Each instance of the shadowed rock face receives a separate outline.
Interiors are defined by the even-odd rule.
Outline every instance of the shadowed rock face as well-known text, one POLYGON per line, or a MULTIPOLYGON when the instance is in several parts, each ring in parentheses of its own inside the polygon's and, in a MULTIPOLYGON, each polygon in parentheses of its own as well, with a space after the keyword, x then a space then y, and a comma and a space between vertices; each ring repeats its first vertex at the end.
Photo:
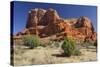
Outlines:
POLYGON ((29 11, 28 18, 26 25, 26 28, 21 32, 19 32, 16 34, 17 36, 22 35, 30 35, 35 34, 41 37, 45 37, 53 35, 58 35, 58 32, 59 34, 60 35, 56 37, 57 38, 59 39, 59 36, 61 36, 62 36, 63 39, 65 36, 69 36, 76 40, 84 40, 82 41, 87 40, 92 41, 96 41, 97 37, 97 33, 95 32, 92 24, 90 19, 89 18, 84 16, 77 19, 72 20, 71 18, 69 21, 67 19, 63 19, 60 17, 59 16, 56 10, 52 9, 51 8, 47 10, 36 8, 37 9, 33 9, 29 11), (66 20, 68 21, 65 21, 66 20), (62 33, 64 34, 61 34, 62 33))

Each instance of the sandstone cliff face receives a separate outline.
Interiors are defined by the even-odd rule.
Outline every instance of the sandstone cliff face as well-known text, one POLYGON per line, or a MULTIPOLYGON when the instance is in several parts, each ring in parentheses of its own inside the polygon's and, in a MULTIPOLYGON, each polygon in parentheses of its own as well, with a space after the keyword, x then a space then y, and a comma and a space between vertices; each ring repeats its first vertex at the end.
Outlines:
POLYGON ((92 41, 96 41, 97 37, 97 33, 95 32, 92 24, 90 19, 89 18, 84 16, 77 19, 73 19, 72 21, 72 19, 68 20, 63 19, 60 17, 59 16, 56 10, 52 9, 51 8, 47 10, 41 9, 35 8, 37 9, 31 9, 33 10, 29 11, 28 20, 26 26, 26 28, 21 32, 19 32, 16 34, 17 36, 22 35, 30 35, 35 34, 41 37, 45 37, 53 35, 58 35, 59 32, 60 35, 56 37, 59 38, 59 36, 63 38, 66 36, 69 36, 76 40, 80 40, 84 41, 87 40, 92 41))
POLYGON ((29 10, 28 22, 27 20, 26 28, 34 27, 35 26, 39 23, 41 19, 44 15, 46 11, 47 10, 41 9, 36 9, 38 8, 34 9, 33 8, 30 12, 29 10))
POLYGON ((50 8, 50 9, 47 10, 45 14, 41 20, 40 24, 43 25, 47 25, 51 23, 52 24, 53 23, 57 23, 58 18, 59 20, 59 16, 56 11, 56 10, 50 8))

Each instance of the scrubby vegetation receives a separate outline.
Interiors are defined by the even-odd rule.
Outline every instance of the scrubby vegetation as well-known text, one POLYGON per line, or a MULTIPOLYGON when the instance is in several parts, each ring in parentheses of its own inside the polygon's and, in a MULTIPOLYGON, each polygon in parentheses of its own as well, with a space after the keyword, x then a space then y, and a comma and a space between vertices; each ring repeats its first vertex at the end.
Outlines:
POLYGON ((95 41, 94 45, 97 49, 97 41, 95 41))
MULTIPOLYGON (((61 41, 57 41, 51 40, 45 44, 46 43, 42 44, 46 46, 44 47, 43 48, 41 41, 40 43, 39 37, 36 36, 36 35, 32 35, 30 36, 26 36, 22 39, 24 40, 19 42, 22 42, 23 45, 20 44, 15 42, 14 45, 14 57, 13 55, 14 61, 14 65, 23 65, 38 64, 47 64, 60 63, 75 62, 90 61, 96 61, 97 59, 96 49, 90 48, 89 48, 87 52, 87 48, 83 48, 85 47, 80 44, 82 43, 84 45, 87 43, 85 42, 79 42, 79 44, 75 41, 74 41, 70 38, 65 38, 65 39, 61 41), (30 49, 26 49, 28 48, 32 48, 30 49), (31 49, 34 48, 36 49, 31 49), (34 47, 38 47, 36 48, 34 47), (80 47, 81 46, 83 47, 80 47)), ((94 44, 96 45, 96 41, 94 44)), ((89 45, 91 45, 90 42, 89 45)), ((42 41, 43 42, 46 40, 42 41)), ((94 45, 93 47, 95 47, 94 45)))
POLYGON ((52 47, 56 47, 56 48, 60 47, 60 43, 61 42, 57 41, 50 40, 47 45, 48 46, 52 47))
POLYGON ((96 48, 96 53, 97 51, 97 39, 94 43, 94 45, 96 48))
POLYGON ((66 37, 61 47, 63 49, 64 53, 64 55, 68 56, 75 55, 80 55, 81 54, 79 50, 77 49, 76 48, 76 43, 71 39, 66 37))
POLYGON ((97 56, 95 46, 97 46, 97 41, 94 43, 93 43, 86 41, 85 42, 83 41, 77 42, 72 39, 70 38, 72 37, 67 37, 63 40, 59 41, 59 40, 54 41, 56 40, 50 40, 46 42, 44 41, 47 39, 45 39, 41 41, 41 39, 39 39, 39 37, 35 35, 27 35, 29 36, 24 36, 22 41, 15 41, 15 43, 13 43, 17 45, 14 45, 14 63, 15 65, 36 64, 49 64, 58 63, 73 62, 88 61, 92 61, 97 60, 96 57, 97 56), (94 48, 91 48, 91 44, 92 46, 94 48), (29 48, 31 49, 26 49, 29 48), (21 42, 23 43, 20 43, 21 42), (35 48, 36 47, 38 48, 35 48), (36 49, 33 49, 34 48, 36 49))
POLYGON ((94 43, 90 41, 85 41, 80 45, 88 49, 89 48, 91 47, 89 46, 94 46, 94 43))
POLYGON ((23 39, 23 45, 27 46, 31 49, 32 49, 40 45, 39 37, 35 35, 27 35, 29 36, 25 36, 23 39))

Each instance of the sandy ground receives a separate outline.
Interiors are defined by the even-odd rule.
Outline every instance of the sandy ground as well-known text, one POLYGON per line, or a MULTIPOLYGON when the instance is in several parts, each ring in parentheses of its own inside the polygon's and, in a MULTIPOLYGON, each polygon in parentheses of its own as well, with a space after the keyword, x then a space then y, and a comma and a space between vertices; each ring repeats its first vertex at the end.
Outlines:
POLYGON ((62 56, 62 52, 61 48, 52 47, 54 48, 48 47, 42 47, 40 46, 34 49, 30 49, 27 47, 20 45, 15 45, 14 48, 14 63, 15 67, 17 64, 17 66, 22 65, 30 65, 45 64, 56 64, 57 62, 57 64, 61 63, 65 63, 80 62, 85 62, 92 61, 96 61, 97 59, 96 49, 94 48, 89 49, 83 48, 80 50, 82 53, 83 54, 79 56, 75 56, 67 57, 62 56))

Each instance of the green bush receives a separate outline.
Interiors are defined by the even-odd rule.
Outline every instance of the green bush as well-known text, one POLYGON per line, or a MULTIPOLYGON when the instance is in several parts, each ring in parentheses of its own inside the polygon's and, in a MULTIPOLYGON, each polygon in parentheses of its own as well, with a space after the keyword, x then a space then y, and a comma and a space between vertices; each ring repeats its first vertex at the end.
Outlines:
POLYGON ((96 42, 95 40, 94 45, 97 49, 97 41, 96 42))
POLYGON ((94 45, 96 48, 96 53, 97 51, 97 39, 94 43, 94 45))
POLYGON ((73 40, 69 38, 65 38, 63 43, 61 47, 64 51, 64 55, 68 56, 75 55, 80 55, 80 51, 76 49, 76 44, 73 40))
POLYGON ((30 49, 34 49, 32 48, 36 47, 40 45, 39 37, 35 35, 27 35, 29 36, 25 36, 23 39, 23 42, 26 47, 27 45, 30 49))

